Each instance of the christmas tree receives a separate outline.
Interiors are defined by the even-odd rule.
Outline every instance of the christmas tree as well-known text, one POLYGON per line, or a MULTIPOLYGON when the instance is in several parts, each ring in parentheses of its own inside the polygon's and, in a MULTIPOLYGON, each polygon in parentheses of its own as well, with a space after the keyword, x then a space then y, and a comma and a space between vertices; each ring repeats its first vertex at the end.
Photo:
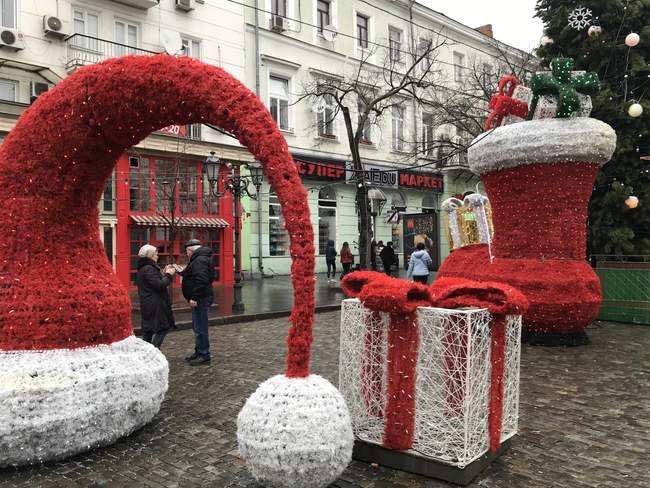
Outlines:
POLYGON ((647 99, 650 95, 650 0, 538 0, 535 13, 544 23, 544 37, 537 53, 547 67, 553 57, 575 58, 575 69, 597 72, 602 82, 602 91, 593 98, 592 117, 602 120, 614 127, 618 138, 617 149, 611 161, 604 166, 597 179, 590 203, 588 234, 588 254, 650 254, 650 162, 640 158, 649 155, 650 104, 647 99), (644 113, 634 118, 627 112, 636 102, 641 104, 644 113), (633 195, 639 200, 637 208, 629 208, 626 203, 633 205, 634 199, 626 200, 633 195), (641 40, 634 47, 634 36, 627 37, 632 33, 637 33, 641 40))

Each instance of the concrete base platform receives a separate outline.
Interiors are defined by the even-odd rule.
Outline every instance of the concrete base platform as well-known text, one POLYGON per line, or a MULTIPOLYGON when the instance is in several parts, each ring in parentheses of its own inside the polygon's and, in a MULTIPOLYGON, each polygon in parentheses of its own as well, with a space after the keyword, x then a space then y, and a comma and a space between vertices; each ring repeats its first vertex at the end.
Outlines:
POLYGON ((495 454, 488 452, 464 468, 457 467, 436 459, 424 456, 412 450, 404 451, 397 451, 388 449, 376 444, 358 440, 354 443, 353 458, 360 461, 377 464, 399 470, 445 481, 464 486, 468 485, 477 475, 493 461, 504 453, 510 446, 510 439, 503 442, 495 454))

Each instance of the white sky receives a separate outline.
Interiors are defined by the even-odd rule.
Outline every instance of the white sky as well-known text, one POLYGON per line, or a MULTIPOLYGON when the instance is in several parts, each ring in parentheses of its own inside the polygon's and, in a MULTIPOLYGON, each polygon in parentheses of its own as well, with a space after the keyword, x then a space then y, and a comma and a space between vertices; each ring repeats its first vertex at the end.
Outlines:
POLYGON ((417 0, 422 4, 446 15, 451 18, 471 27, 476 27, 486 24, 492 24, 495 38, 523 50, 528 51, 538 46, 542 33, 543 26, 541 20, 533 17, 536 0, 417 0))

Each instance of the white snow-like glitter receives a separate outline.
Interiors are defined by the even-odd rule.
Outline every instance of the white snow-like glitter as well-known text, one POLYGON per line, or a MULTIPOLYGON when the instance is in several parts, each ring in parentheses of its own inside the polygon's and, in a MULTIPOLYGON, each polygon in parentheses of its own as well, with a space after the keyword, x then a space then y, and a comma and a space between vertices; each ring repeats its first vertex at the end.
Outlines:
POLYGON ((616 133, 607 123, 591 118, 574 118, 568 119, 555 118, 534 120, 499 127, 490 133, 485 133, 478 136, 468 150, 469 168, 478 175, 492 171, 532 164, 567 162, 580 162, 604 164, 610 160, 616 146, 616 133))
POLYGON ((241 456, 245 460, 252 475, 264 486, 278 488, 314 488, 325 487, 337 479, 351 461, 353 442, 352 426, 348 409, 339 391, 329 382, 320 376, 312 374, 304 378, 289 378, 283 375, 277 375, 262 383, 246 402, 238 417, 237 437, 241 456))
POLYGON ((168 364, 164 355, 150 344, 132 336, 113 344, 77 349, 37 351, 0 351, 0 467, 24 465, 60 459, 100 446, 110 444, 148 423, 158 412, 168 386, 168 364))

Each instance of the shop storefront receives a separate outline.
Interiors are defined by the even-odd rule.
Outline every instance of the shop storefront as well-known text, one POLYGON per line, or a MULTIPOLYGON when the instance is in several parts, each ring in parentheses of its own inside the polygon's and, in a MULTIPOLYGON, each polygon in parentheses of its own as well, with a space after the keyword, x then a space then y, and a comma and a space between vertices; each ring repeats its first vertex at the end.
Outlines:
MULTIPOLYGON (((138 251, 143 244, 151 244, 159 248, 159 264, 176 263, 183 265, 187 264, 187 258, 182 244, 192 238, 198 238, 206 246, 211 248, 215 256, 213 260, 214 272, 218 283, 233 283, 233 207, 231 194, 218 198, 212 194, 208 180, 203 177, 203 161, 188 157, 180 158, 168 155, 150 154, 140 151, 123 154, 117 162, 114 180, 115 208, 116 220, 110 230, 115 233, 115 271, 124 284, 133 287, 137 270, 138 251)), ((174 284, 179 286, 179 279, 174 284)))

